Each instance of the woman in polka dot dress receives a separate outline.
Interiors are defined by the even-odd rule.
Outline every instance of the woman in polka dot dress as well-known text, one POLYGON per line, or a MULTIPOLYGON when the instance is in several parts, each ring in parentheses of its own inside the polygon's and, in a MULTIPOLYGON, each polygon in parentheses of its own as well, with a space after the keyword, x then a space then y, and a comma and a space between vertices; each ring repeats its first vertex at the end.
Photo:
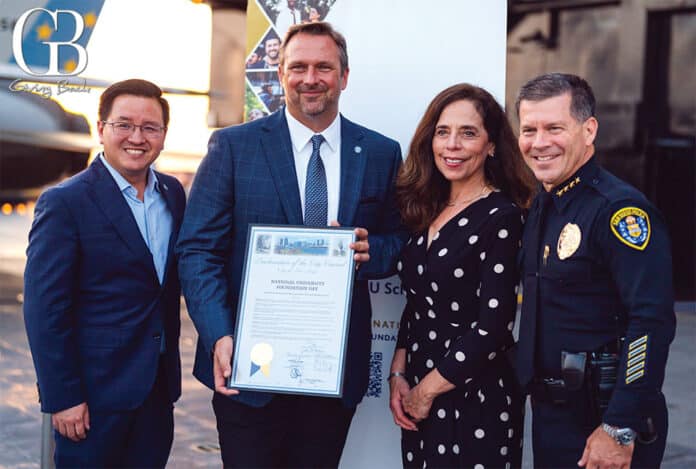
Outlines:
POLYGON ((413 233, 397 265, 407 297, 389 380, 391 389, 390 406, 395 421, 402 429, 402 454, 404 467, 440 467, 497 468, 520 466, 523 413, 523 400, 504 350, 512 346, 518 279, 516 260, 522 228, 522 207, 527 207, 532 195, 533 179, 522 160, 512 131, 504 113, 493 97, 483 89, 461 83, 444 90, 430 104, 415 133, 407 159, 397 181, 398 196, 403 218, 413 233))

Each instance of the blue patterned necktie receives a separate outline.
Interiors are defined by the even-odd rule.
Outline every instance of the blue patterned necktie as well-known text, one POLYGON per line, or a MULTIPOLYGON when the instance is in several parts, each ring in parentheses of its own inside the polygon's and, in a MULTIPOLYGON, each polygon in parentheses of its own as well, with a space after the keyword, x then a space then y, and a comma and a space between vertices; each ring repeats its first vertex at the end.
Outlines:
POLYGON ((323 135, 318 134, 311 137, 312 147, 312 153, 308 164, 305 189, 305 210, 304 225, 309 226, 322 227, 327 225, 328 209, 327 185, 324 165, 321 158, 319 149, 324 139, 323 135))

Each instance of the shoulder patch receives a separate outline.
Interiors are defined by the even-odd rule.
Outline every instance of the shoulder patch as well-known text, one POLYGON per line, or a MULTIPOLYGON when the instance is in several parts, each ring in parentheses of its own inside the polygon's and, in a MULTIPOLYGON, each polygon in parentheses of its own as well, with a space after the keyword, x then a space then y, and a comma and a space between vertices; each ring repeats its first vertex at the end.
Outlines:
POLYGON ((642 251, 648 244, 651 232, 649 217, 645 211, 636 207, 624 207, 613 214, 610 220, 610 224, 611 230, 620 241, 630 247, 642 251))

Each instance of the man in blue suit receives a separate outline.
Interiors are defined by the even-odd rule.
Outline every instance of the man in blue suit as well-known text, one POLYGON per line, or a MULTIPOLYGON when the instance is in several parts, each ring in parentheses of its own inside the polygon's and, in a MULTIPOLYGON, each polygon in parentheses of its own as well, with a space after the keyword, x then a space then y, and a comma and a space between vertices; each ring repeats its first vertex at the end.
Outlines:
POLYGON ((405 234, 394 201, 394 181, 402 160, 399 143, 349 121, 338 113, 339 96, 347 84, 349 69, 345 39, 326 22, 291 26, 283 42, 278 73, 285 92, 287 106, 268 117, 215 132, 195 179, 177 248, 182 286, 189 310, 199 334, 194 375, 215 392, 213 398, 224 467, 337 467, 354 411, 367 388, 371 333, 371 313, 367 279, 391 275, 405 234), (357 241, 350 246, 359 265, 353 292, 342 399, 250 392, 227 389, 239 292, 248 228, 251 223, 294 225, 339 225, 355 227, 357 241), (314 179, 319 165, 322 183, 314 179), (315 197, 320 191, 324 194, 322 203, 315 197))
POLYGON ((51 414, 56 440, 55 461, 57 467, 165 467, 173 439, 173 404, 182 392, 178 342, 180 327, 180 288, 173 250, 185 206, 184 190, 176 179, 150 169, 163 147, 169 115, 168 105, 157 86, 144 80, 127 80, 108 87, 100 97, 98 131, 104 150, 85 171, 44 192, 37 202, 26 255, 24 317, 37 376, 42 411, 51 414))

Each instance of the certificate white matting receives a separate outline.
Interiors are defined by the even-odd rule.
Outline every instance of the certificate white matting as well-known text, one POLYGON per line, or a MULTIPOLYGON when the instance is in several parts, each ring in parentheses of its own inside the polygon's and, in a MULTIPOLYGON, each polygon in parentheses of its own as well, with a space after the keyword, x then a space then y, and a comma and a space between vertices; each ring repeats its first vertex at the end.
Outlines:
POLYGON ((261 225, 250 225, 249 235, 237 317, 232 372, 228 385, 232 388, 288 393, 296 393, 339 397, 342 393, 344 362, 349 322, 353 280, 355 271, 353 253, 349 246, 356 236, 351 228, 317 228, 261 225))

